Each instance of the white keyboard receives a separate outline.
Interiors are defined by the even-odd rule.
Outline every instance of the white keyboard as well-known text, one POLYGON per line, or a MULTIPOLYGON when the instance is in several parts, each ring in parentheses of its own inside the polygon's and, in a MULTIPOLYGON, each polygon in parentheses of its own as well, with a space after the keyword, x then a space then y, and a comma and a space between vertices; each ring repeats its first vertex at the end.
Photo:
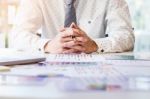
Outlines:
POLYGON ((48 59, 47 57, 47 61, 52 62, 102 62, 100 61, 105 59, 101 56, 99 55, 84 54, 49 54, 48 59))

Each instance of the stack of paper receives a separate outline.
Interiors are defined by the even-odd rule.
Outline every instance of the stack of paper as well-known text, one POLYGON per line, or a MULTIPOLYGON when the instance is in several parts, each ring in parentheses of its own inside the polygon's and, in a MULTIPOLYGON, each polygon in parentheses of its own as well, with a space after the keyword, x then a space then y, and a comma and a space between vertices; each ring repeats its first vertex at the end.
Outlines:
POLYGON ((45 56, 38 52, 33 52, 35 53, 31 52, 21 51, 16 51, 12 50, 14 51, 4 50, 0 50, 1 51, 0 54, 1 52, 0 57, 0 65, 4 65, 2 66, 7 65, 12 65, 25 64, 34 63, 44 61, 46 60, 45 56))

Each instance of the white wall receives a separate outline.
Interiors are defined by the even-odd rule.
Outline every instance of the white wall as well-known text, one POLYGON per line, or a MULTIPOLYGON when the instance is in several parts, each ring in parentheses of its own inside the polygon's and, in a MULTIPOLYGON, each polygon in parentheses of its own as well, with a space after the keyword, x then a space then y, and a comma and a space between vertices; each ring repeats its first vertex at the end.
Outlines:
POLYGON ((135 28, 136 31, 142 30, 143 31, 150 31, 150 17, 149 19, 150 15, 150 0, 125 0, 128 2, 132 18, 133 24, 135 28))
POLYGON ((4 44, 5 40, 4 37, 5 39, 5 37, 4 33, 0 33, 0 48, 5 48, 5 42, 4 44))

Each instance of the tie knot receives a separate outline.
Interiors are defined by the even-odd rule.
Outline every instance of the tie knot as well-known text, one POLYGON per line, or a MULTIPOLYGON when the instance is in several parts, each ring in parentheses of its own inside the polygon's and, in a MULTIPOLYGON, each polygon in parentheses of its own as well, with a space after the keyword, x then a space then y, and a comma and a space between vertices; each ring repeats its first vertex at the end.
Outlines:
POLYGON ((75 1, 76 0, 65 0, 65 4, 68 5, 73 5, 75 1))

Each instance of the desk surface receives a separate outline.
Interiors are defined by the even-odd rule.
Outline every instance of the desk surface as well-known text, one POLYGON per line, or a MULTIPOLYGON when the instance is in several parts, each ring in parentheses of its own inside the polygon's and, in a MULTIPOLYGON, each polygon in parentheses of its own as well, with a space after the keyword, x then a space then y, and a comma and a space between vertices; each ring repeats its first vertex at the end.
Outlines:
POLYGON ((0 89, 0 99, 149 99, 150 97, 150 92, 80 92, 68 93, 70 92, 66 93, 62 93, 56 90, 52 90, 47 86, 40 88, 42 87, 13 87, 9 86, 5 87, 1 86, 0 89))
MULTIPOLYGON (((125 91, 108 92, 100 91, 82 92, 63 92, 56 89, 52 83, 47 83, 46 85, 42 86, 23 86, 7 85, 0 85, 0 99, 149 99, 150 97, 150 91, 127 91, 129 92, 125 91)), ((135 70, 140 74, 138 75, 142 75, 147 74, 145 75, 150 76, 150 67, 148 67, 144 68, 135 70)), ((126 55, 130 55, 133 53, 122 53, 120 54, 126 55)), ((111 55, 109 54, 104 54, 107 55, 111 55)), ((110 54, 113 55, 117 55, 115 54, 110 54)), ((129 71, 132 72, 132 71, 133 70, 129 71)), ((150 87, 149 85, 148 87, 150 87)))

